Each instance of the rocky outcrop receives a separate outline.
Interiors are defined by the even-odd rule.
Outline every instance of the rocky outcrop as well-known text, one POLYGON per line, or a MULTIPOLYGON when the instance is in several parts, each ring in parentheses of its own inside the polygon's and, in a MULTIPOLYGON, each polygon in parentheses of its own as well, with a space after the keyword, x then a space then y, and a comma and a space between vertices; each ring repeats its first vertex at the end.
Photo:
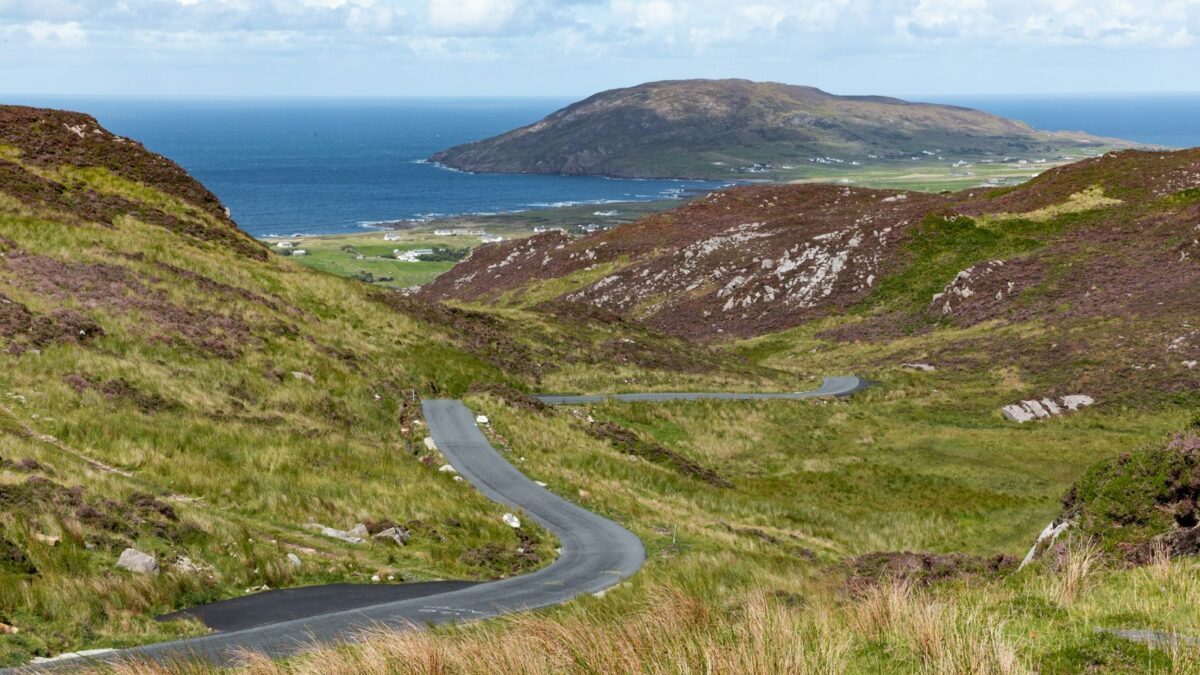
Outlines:
POLYGON ((1079 394, 1065 396, 1055 399, 1047 398, 1027 400, 1005 406, 1001 411, 1005 418, 1014 422, 1021 423, 1060 416, 1066 412, 1074 412, 1083 407, 1094 405, 1094 399, 1086 395, 1079 394))

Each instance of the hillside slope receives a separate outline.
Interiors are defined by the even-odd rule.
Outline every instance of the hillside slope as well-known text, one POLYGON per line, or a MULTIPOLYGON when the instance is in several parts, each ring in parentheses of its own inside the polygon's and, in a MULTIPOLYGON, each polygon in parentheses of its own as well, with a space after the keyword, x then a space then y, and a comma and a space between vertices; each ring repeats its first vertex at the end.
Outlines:
POLYGON ((1097 146, 1106 141, 1082 134, 1039 132, 1022 123, 962 107, 909 102, 887 97, 833 95, 811 87, 733 80, 689 80, 657 82, 602 92, 549 115, 537 123, 490 138, 450 148, 432 156, 431 160, 453 168, 475 172, 523 173, 649 177, 730 178, 734 171, 768 172, 778 167, 812 162, 867 163, 941 155, 961 159, 1034 153, 1051 154, 1070 148, 1097 146))
POLYGON ((105 130, 86 114, 0 106, 0 494, 0 622, 21 632, 0 637, 0 666, 80 648, 128 645, 202 630, 195 624, 158 624, 153 616, 252 589, 340 581, 494 578, 537 567, 554 557, 552 540, 534 526, 516 532, 501 521, 501 508, 436 469, 444 461, 425 447, 418 405, 421 394, 459 396, 475 385, 530 387, 567 364, 577 372, 624 363, 644 373, 709 372, 710 352, 648 331, 582 316, 551 326, 515 325, 513 319, 438 306, 312 271, 276 255, 238 229, 216 197, 175 164, 105 130), (346 531, 361 522, 374 531, 392 522, 409 533, 406 547, 384 543, 356 546, 322 535, 314 523, 346 531), (163 573, 146 578, 114 568, 126 547, 154 555, 163 573))
POLYGON ((943 359, 961 364, 1002 356, 1037 373, 1063 365, 1055 380, 1096 379, 1093 386, 1119 390, 1123 383, 1143 381, 1171 389, 1197 386, 1189 365, 1200 359, 1200 310, 1194 290, 1199 286, 1200 149, 1167 153, 1126 151, 1055 169, 1018 188, 933 195, 822 185, 754 186, 713 193, 671 212, 576 240, 553 234, 480 248, 465 262, 421 291, 424 297, 476 301, 503 297, 520 304, 528 293, 544 300, 547 279, 555 279, 559 300, 588 304, 691 340, 758 337, 823 322, 825 341, 885 341, 990 323, 1039 326, 1045 330, 1021 338, 981 335, 941 353, 943 359), (1097 354, 1115 358, 1098 369, 1097 354))

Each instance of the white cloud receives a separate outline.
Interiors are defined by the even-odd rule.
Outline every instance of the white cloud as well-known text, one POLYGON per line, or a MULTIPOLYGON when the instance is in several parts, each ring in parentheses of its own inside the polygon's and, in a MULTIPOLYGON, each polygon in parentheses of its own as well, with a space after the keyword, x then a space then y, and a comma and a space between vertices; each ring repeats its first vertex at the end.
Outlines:
POLYGON ((73 21, 58 23, 40 20, 31 22, 23 27, 25 31, 35 42, 42 43, 50 42, 78 46, 86 42, 87 32, 80 23, 73 21))
POLYGON ((484 35, 494 35, 502 32, 512 19, 517 10, 517 0, 430 0, 428 7, 428 17, 429 27, 435 35, 456 35, 461 36, 484 35))

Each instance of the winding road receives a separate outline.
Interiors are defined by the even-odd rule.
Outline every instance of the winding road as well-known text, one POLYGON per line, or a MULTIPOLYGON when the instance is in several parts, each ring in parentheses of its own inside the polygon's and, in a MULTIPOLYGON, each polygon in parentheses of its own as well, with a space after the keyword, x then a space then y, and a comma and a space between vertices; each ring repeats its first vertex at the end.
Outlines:
MULTIPOLYGON (((502 458, 478 428, 470 410, 459 400, 425 400, 421 406, 435 444, 460 474, 490 499, 513 509, 551 531, 561 542, 561 555, 549 566, 522 576, 337 611, 330 611, 187 639, 113 651, 91 657, 63 660, 6 672, 25 672, 79 667, 83 658, 109 662, 122 659, 149 659, 165 663, 197 659, 220 665, 236 665, 239 653, 251 651, 274 657, 291 655, 322 642, 351 641, 363 630, 381 628, 403 629, 481 619, 563 603, 583 594, 604 591, 635 573, 646 559, 643 545, 636 536, 618 524, 571 503, 535 483, 502 458)), ((807 398, 850 395, 869 384, 855 377, 827 378, 820 390, 780 394, 721 394, 667 393, 600 396, 540 396, 548 404, 592 403, 610 398, 622 401, 665 401, 669 400, 807 398)), ((239 612, 279 613, 276 607, 260 606, 278 602, 266 594, 235 599, 239 612)))

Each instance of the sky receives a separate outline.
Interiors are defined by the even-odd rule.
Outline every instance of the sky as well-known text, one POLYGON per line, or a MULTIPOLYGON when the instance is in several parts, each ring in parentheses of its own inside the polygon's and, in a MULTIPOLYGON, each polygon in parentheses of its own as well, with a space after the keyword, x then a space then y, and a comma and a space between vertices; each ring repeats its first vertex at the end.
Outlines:
POLYGON ((944 95, 1200 92, 1200 0, 187 0, 0 0, 0 94, 187 96, 579 96, 605 89, 661 79, 738 77, 817 86, 839 94, 944 95))

